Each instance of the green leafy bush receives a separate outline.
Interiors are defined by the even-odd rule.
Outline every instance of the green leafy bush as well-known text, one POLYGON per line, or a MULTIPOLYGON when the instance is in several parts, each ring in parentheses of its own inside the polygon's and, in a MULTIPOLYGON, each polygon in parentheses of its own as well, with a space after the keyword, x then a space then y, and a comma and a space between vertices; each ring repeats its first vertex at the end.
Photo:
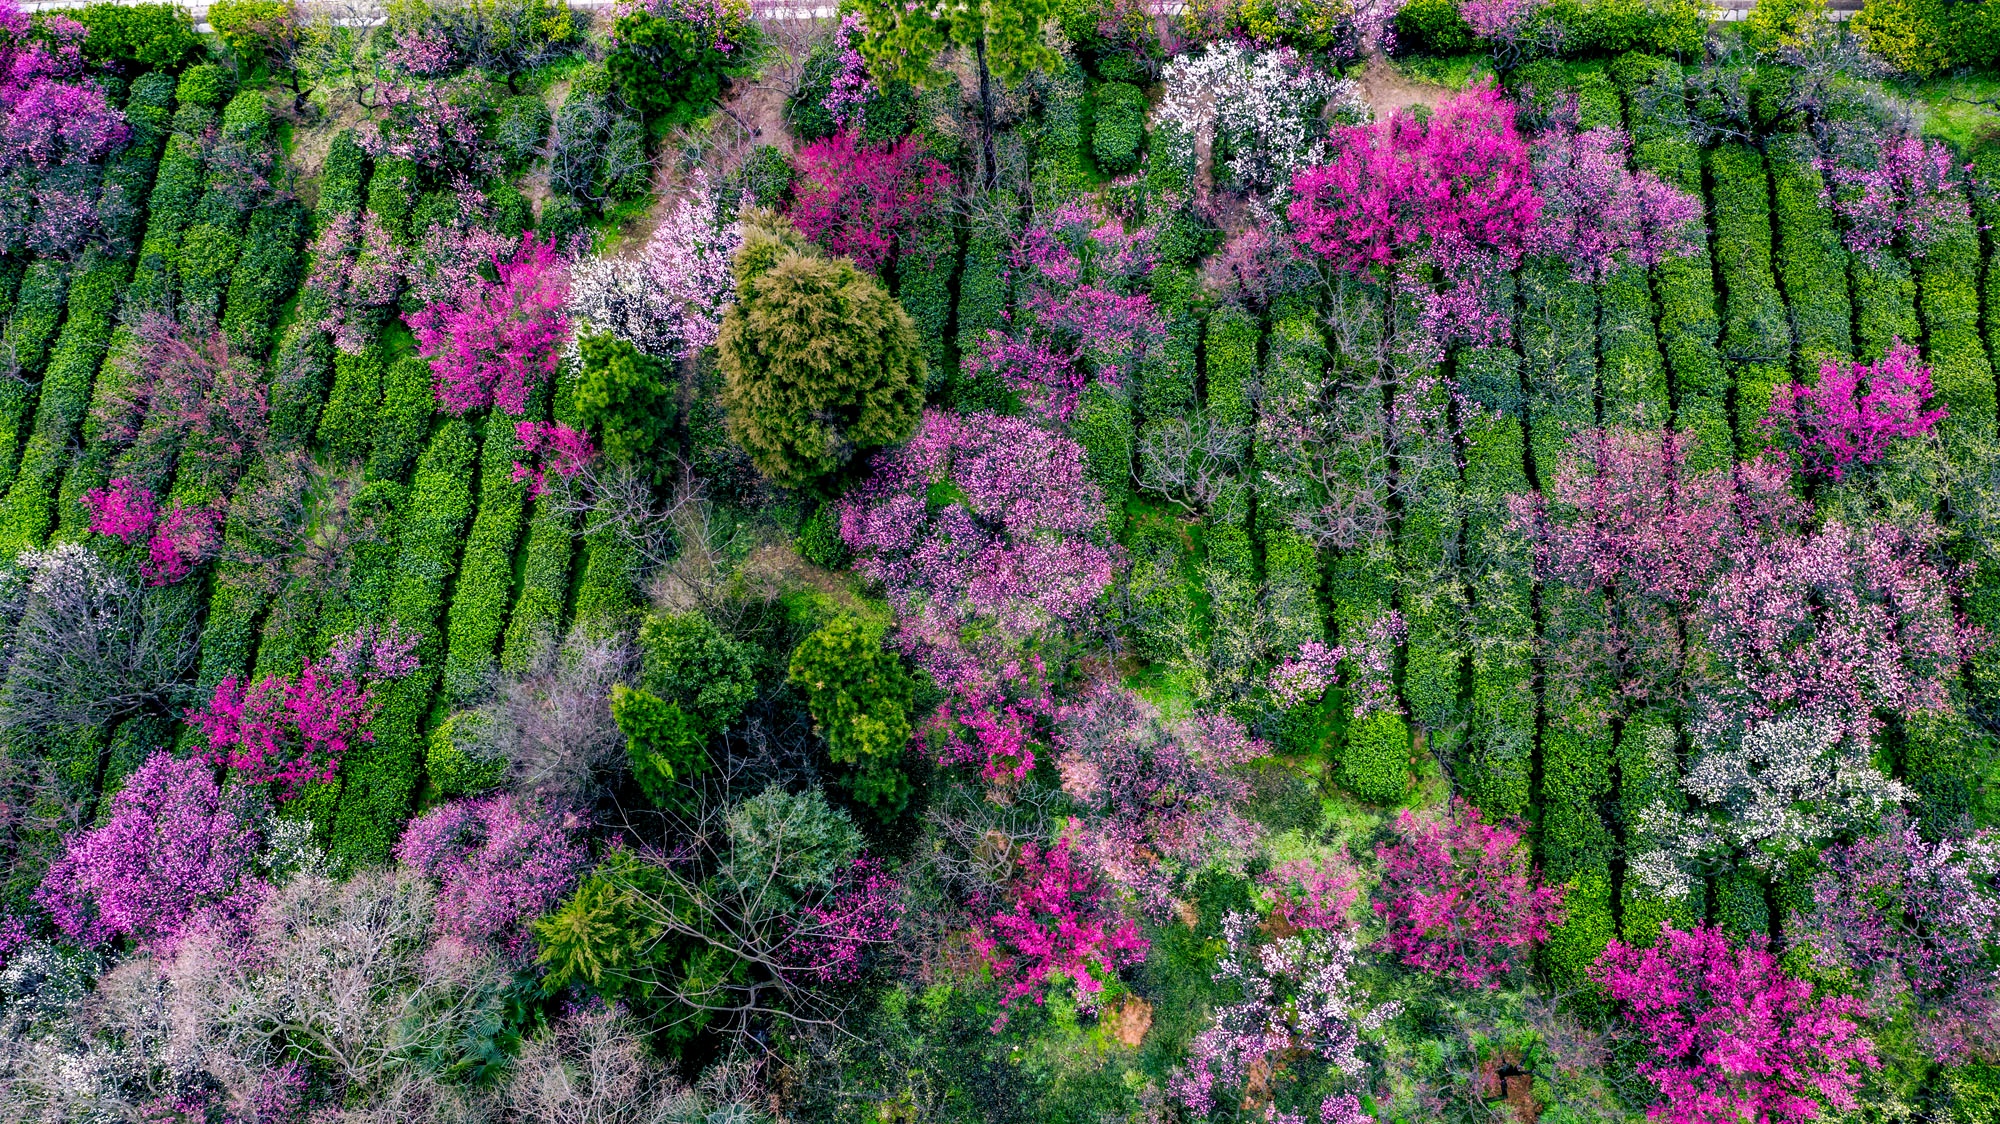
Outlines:
POLYGON ((487 720, 476 711, 460 711, 449 716, 433 730, 427 742, 425 767, 432 786, 440 796, 448 798, 477 795, 499 786, 505 778, 507 763, 504 758, 491 754, 482 741, 483 725, 487 720))
POLYGON ((850 781, 857 799, 887 816, 899 813, 907 802, 912 786, 896 766, 911 734, 910 714, 915 686, 895 656, 882 648, 884 626, 849 616, 836 617, 807 636, 792 653, 788 679, 805 692, 816 731, 826 740, 833 761, 858 767, 850 781))
POLYGON ((1456 55, 1472 50, 1477 40, 1473 32, 1460 15, 1456 0, 1409 0, 1397 14, 1394 24, 1397 54, 1456 55))
POLYGON ((205 63, 190 67, 181 74, 176 94, 178 106, 221 107, 231 96, 232 86, 227 70, 219 66, 205 63))
POLYGON ((638 351, 630 342, 610 335, 595 335, 580 340, 581 367, 575 391, 575 411, 580 424, 596 437, 604 457, 616 464, 644 463, 672 424, 674 413, 674 389, 666 363, 638 351))
POLYGON ((815 786, 797 795, 775 785, 731 809, 725 824, 732 851, 726 871, 737 879, 750 879, 738 887, 747 891, 771 882, 778 891, 793 896, 812 889, 829 890, 862 850, 863 837, 845 813, 829 805, 822 790, 815 786))
POLYGON ((1097 88, 1096 113, 1092 138, 1093 155, 1103 172, 1115 175, 1129 171, 1137 165, 1139 149, 1145 137, 1146 100, 1137 86, 1122 82, 1107 82, 1097 88))
POLYGON ((621 684, 613 686, 610 709, 621 732, 626 736, 628 759, 635 778, 647 800, 659 809, 678 807, 685 800, 685 790, 681 786, 707 771, 708 765, 705 749, 711 730, 675 702, 664 700, 648 691, 621 684))
POLYGON ((725 78, 755 55, 756 27, 749 21, 747 5, 714 5, 721 27, 671 11, 657 15, 643 8, 623 14, 615 24, 612 51, 606 60, 607 73, 627 102, 649 118, 679 125, 693 120, 719 99, 725 78), (729 44, 729 50, 718 49, 718 42, 729 44))
POLYGON ((1393 711, 1376 710, 1349 726, 1341 755, 1337 777, 1341 785, 1370 803, 1388 805, 1401 801, 1408 792, 1410 781, 1410 733, 1405 717, 1393 711))
POLYGON ((486 131, 488 144, 508 169, 521 169, 534 160, 547 137, 552 118, 548 108, 541 98, 530 96, 517 96, 504 100, 486 131))
POLYGON ((899 442, 914 430, 923 402, 924 363, 913 322, 880 283, 845 260, 822 258, 785 225, 750 223, 736 261, 737 298, 724 315, 718 345, 730 431, 762 474, 787 487, 811 485, 839 470, 868 448, 899 442))
POLYGON ((831 501, 821 501, 798 531, 797 546, 802 556, 814 564, 831 569, 843 569, 849 561, 849 552, 839 533, 839 513, 837 505, 831 501))
POLYGON ((680 706, 709 733, 717 732, 736 720, 756 696, 756 648, 726 636, 701 613, 691 612, 650 616, 640 629, 639 641, 643 656, 643 684, 653 693, 680 706))
POLYGON ((1778 384, 1788 381, 1792 342, 1790 322, 1773 276, 1770 204, 1763 156, 1748 145, 1729 142, 1708 154, 1714 201, 1713 215, 1718 271, 1724 293, 1722 347, 1733 360, 1737 441, 1744 451, 1763 447, 1769 432, 1761 425, 1778 384))
POLYGON ((68 13, 88 29, 83 48, 85 57, 94 62, 116 65, 128 70, 176 70, 201 51, 201 42, 188 12, 178 5, 162 3, 122 4, 101 1, 68 13))

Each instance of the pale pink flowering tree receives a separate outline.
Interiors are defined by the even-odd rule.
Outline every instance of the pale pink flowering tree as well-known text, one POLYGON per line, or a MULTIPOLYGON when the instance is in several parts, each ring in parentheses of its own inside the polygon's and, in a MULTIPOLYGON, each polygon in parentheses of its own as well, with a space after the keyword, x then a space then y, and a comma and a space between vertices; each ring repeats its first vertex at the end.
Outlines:
POLYGON ((1295 859, 1276 864, 1257 880, 1270 896, 1272 917, 1295 929, 1352 931, 1357 927, 1352 912, 1360 897, 1359 876, 1346 862, 1335 859, 1295 859))
MULTIPOLYGON (((1149 945, 1134 923, 1108 910, 1107 891, 1089 869, 1076 863, 1066 836, 1050 849, 1024 844, 1020 856, 1020 875, 1011 886, 1012 907, 989 917, 974 933, 974 946, 991 964, 995 977, 1006 984, 1003 1008, 1029 997, 1037 1004, 1045 1002, 1044 988, 1059 978, 1070 983, 1078 1006, 1089 1009, 1119 968, 1140 961, 1149 945)), ((1006 1020, 1004 1012, 993 1028, 997 1032, 1006 1020)))
POLYGON ((198 470, 205 480, 221 484, 261 453, 267 438, 268 395, 256 362, 230 346, 226 333, 211 328, 184 326, 168 315, 148 310, 132 325, 131 344, 115 358, 125 377, 96 405, 95 414, 107 439, 117 445, 137 443, 129 457, 163 474, 176 463, 198 470))
POLYGON ((1963 189, 1964 176, 1945 143, 1898 131, 1883 137, 1874 166, 1865 168, 1830 162, 1823 168, 1831 205, 1847 221, 1846 243, 1856 253, 1875 255, 1899 248, 1914 257, 1922 257, 1932 243, 1950 229, 1970 221, 1970 205, 1963 189))
POLYGON ((111 799, 107 821, 66 839, 63 853, 50 868, 34 897, 66 936, 85 945, 99 945, 121 937, 159 955, 170 951, 185 932, 199 921, 234 927, 247 922, 268 887, 256 876, 262 833, 259 805, 242 786, 218 787, 211 767, 200 759, 179 759, 164 751, 154 753, 111 799))
POLYGON ((1457 798, 1443 816, 1421 816, 1405 809, 1397 818, 1398 841, 1376 849, 1383 873, 1372 908, 1386 923, 1382 943, 1405 965, 1448 978, 1466 987, 1494 989, 1526 964, 1530 950, 1561 922, 1562 888, 1537 885, 1518 820, 1483 823, 1477 808, 1457 798))
POLYGON ((1422 284, 1431 331, 1445 342, 1455 338, 1504 338, 1509 318, 1486 305, 1486 278, 1517 266, 1540 222, 1543 203, 1537 192, 1529 146, 1516 130, 1514 107, 1491 85, 1476 85, 1439 105, 1426 121, 1405 111, 1384 122, 1343 128, 1335 133, 1332 160, 1294 175, 1287 212, 1296 239, 1335 269, 1358 272, 1395 267, 1414 279, 1424 266, 1435 267, 1446 285, 1442 294, 1422 284))
POLYGON ((398 30, 391 47, 383 53, 383 62, 390 68, 420 77, 436 77, 449 72, 458 61, 457 53, 444 33, 434 28, 408 27, 398 30))
POLYGON ((158 513, 157 502, 152 492, 135 479, 121 476, 110 481, 107 487, 88 489, 83 498, 83 504, 91 514, 90 528, 95 533, 116 537, 129 544, 133 539, 151 531, 158 513))
POLYGON ((511 258, 494 258, 495 281, 469 280, 453 302, 434 303, 408 318, 423 356, 430 360, 437 379, 436 395, 443 409, 458 415, 496 405, 507 413, 521 414, 534 387, 554 373, 568 329, 563 310, 568 272, 552 244, 525 233, 511 258))
POLYGON ((871 475, 840 500, 841 537, 856 554, 856 568, 865 578, 882 583, 898 607, 906 646, 927 665, 956 658, 958 633, 972 621, 987 621, 1014 638, 1025 638, 1045 628, 1082 625, 1113 578, 1122 556, 1108 538, 1102 499, 1087 474, 1080 445, 1024 419, 982 414, 964 416, 929 410, 907 446, 874 455, 871 475))
POLYGON ((840 70, 836 72, 822 101, 822 105, 838 127, 844 128, 859 118, 861 109, 876 98, 877 93, 871 74, 856 44, 866 31, 866 23, 858 12, 850 12, 843 16, 833 42, 840 52, 840 70))
POLYGON ((1686 932, 1668 926, 1654 948, 1639 949, 1611 940, 1592 973, 1622 1012, 1627 1026, 1650 1046, 1651 1055, 1636 1067, 1662 1098, 1648 1109, 1649 1119, 1677 1124, 1794 1124, 1819 1118, 1823 1111, 1853 1110, 1863 1069, 1880 1067, 1871 1043, 1856 1028, 1860 1001, 1842 995, 1814 999, 1811 985, 1786 975, 1758 937, 1733 950, 1721 930, 1700 926, 1686 932))
POLYGON ((1151 297, 1140 289, 1154 262, 1149 230, 1127 235, 1121 222, 1073 205, 1028 228, 1012 249, 1011 260, 1018 298, 1006 331, 990 330, 978 353, 965 359, 969 373, 996 375, 1041 415, 1066 422, 1085 387, 1095 381, 1115 388, 1133 376, 1165 333, 1164 322, 1151 297))
POLYGON ((414 302, 420 305, 449 305, 463 301, 465 295, 491 283, 495 263, 521 252, 524 238, 509 238, 494 232, 495 218, 485 193, 467 177, 454 175, 451 188, 457 204, 457 214, 433 214, 429 227, 415 233, 415 246, 392 248, 399 256, 403 279, 414 302))
POLYGON ((1369 1007, 1365 990, 1352 977, 1359 951, 1353 936, 1341 929, 1308 930, 1259 942, 1256 915, 1238 911, 1223 918, 1224 952, 1212 977, 1216 983, 1236 987, 1240 999, 1218 1006, 1208 1024, 1189 1045, 1187 1064, 1173 1072, 1167 1092, 1198 1119, 1205 1119, 1250 1080, 1255 1066, 1281 1056, 1289 1060, 1277 1074, 1296 1073, 1305 1063, 1323 1066, 1356 1083, 1368 1068, 1359 1054, 1365 1034, 1378 1029, 1400 1011, 1394 1002, 1369 1007))
POLYGON ((909 137, 879 149, 862 144, 852 132, 843 132, 808 144, 793 158, 797 176, 789 216, 800 231, 834 255, 850 258, 859 268, 873 272, 885 266, 905 243, 922 211, 941 195, 949 195, 953 178, 943 164, 925 154, 921 140, 909 137))
POLYGON ((1122 687, 1099 684, 1060 711, 1056 748, 1063 789, 1081 813, 1071 820, 1070 836, 1078 853, 1158 918, 1170 915, 1175 895, 1184 893, 1196 874, 1210 867, 1241 871, 1261 831, 1234 809, 1250 792, 1236 767, 1268 754, 1268 747, 1248 736, 1237 720, 1217 713, 1168 722, 1134 692, 1122 687))
POLYGON ((351 354, 360 352, 374 336, 370 313, 393 304, 401 289, 407 254, 370 211, 357 218, 350 214, 338 214, 317 237, 312 247, 313 270, 306 283, 328 297, 328 311, 319 324, 319 329, 330 334, 337 349, 351 354))
POLYGON ((1830 361, 1822 364, 1817 382, 1811 386, 1791 385, 1775 396, 1764 424, 1786 439, 1804 470, 1838 482, 1849 472, 1881 460, 1896 439, 1923 437, 1948 415, 1945 408, 1922 409, 1933 393, 1929 367, 1917 362, 1918 349, 1897 339, 1885 357, 1873 363, 1830 361))
POLYGON ((1347 654, 1344 647, 1327 645, 1318 641, 1306 641, 1301 644, 1296 655, 1281 662, 1271 672, 1266 686, 1281 707, 1290 708, 1316 702, 1338 682, 1339 665, 1347 654))
POLYGON ((516 422, 516 435, 521 444, 523 454, 531 459, 530 463, 514 462, 511 477, 515 481, 530 480, 530 498, 538 497, 548 491, 546 473, 553 472, 563 479, 572 479, 581 474, 597 456, 597 450, 587 434, 560 423, 530 422, 516 422))
POLYGON ((1560 126, 1537 139, 1533 146, 1535 188, 1543 203, 1539 221, 1527 236, 1527 250, 1569 263, 1578 280, 1597 282, 1623 266, 1650 267, 1691 252, 1700 233, 1701 201, 1647 171, 1629 168, 1630 138, 1621 128, 1601 127, 1580 131, 1560 126))
POLYGON ((481 131, 478 113, 450 85, 425 81, 410 84, 392 80, 381 86, 383 117, 364 121, 356 133, 356 143, 373 158, 404 158, 433 171, 465 170, 477 175, 488 175, 498 171, 498 156, 491 148, 480 143, 481 131))
POLYGON ((1990 952, 2000 941, 2000 899, 1996 899, 1992 881, 2000 871, 2000 847, 1989 832, 1926 843, 1912 824, 1892 820, 1886 833, 1823 851, 1824 871, 1813 881, 1811 909, 1793 915, 1788 928, 1810 949, 1819 968, 1847 975, 1861 985, 1873 1016, 1889 1021, 1910 1009, 1924 1047, 1939 1064, 1952 1065, 1993 1050, 2000 999, 1990 952))
POLYGON ((374 684, 408 674, 416 665, 410 654, 416 638, 399 630, 393 622, 383 630, 367 629, 338 644, 328 664, 307 660, 298 676, 270 676, 251 684, 240 676, 230 676, 217 685, 205 710, 188 710, 186 720, 201 730, 205 743, 205 760, 236 770, 247 784, 275 784, 279 800, 295 798, 306 783, 323 783, 335 777, 342 757, 354 743, 374 741, 368 726, 375 714, 374 684))
POLYGON ((530 799, 505 793, 487 798, 455 801, 431 810, 408 824, 395 849, 398 860, 438 882, 439 894, 434 924, 441 935, 492 943, 520 962, 534 953, 527 923, 557 906, 589 866, 588 849, 574 837, 582 822, 575 814, 551 810, 530 799))
POLYGON ((696 170, 685 193, 636 258, 595 258, 578 266, 572 277, 568 310, 579 335, 609 332, 650 355, 679 360, 691 359, 716 341, 723 312, 735 295, 731 261, 742 237, 739 225, 723 221, 722 205, 703 171, 696 170))

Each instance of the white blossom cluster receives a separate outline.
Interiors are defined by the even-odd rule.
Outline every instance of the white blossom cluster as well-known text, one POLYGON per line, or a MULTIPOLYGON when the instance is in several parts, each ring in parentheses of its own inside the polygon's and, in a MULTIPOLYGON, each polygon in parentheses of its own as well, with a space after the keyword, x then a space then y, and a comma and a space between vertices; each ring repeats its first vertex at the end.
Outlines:
POLYGON ((1163 72, 1166 91, 1157 113, 1159 121, 1185 129, 1201 146, 1220 141, 1226 149, 1225 165, 1244 184, 1265 189, 1284 184, 1294 172, 1327 160, 1327 110, 1335 123, 1360 123, 1370 118, 1357 83, 1329 75, 1289 49, 1256 52, 1236 43, 1217 43, 1197 55, 1176 57, 1163 72))
POLYGON ((1702 861, 1731 856, 1755 869, 1773 872, 1798 853, 1814 851, 1850 826, 1874 824, 1887 807, 1914 797, 1910 789, 1878 771, 1869 760, 1867 743, 1851 737, 1850 727, 1836 716, 1801 713, 1738 724, 1720 721, 1701 722, 1695 729, 1696 755, 1680 785, 1695 807, 1683 813, 1658 800, 1641 813, 1639 831, 1659 845, 1634 855, 1629 870, 1640 882, 1666 899, 1683 898, 1691 887, 1694 867, 1702 861))
POLYGON ((736 223, 722 223, 719 201, 702 173, 697 173, 688 193, 654 233, 636 259, 595 258, 578 265, 572 275, 566 311, 576 329, 575 337, 606 332, 625 340, 644 353, 666 359, 688 359, 715 341, 725 306, 734 298, 731 260, 742 236, 736 223))

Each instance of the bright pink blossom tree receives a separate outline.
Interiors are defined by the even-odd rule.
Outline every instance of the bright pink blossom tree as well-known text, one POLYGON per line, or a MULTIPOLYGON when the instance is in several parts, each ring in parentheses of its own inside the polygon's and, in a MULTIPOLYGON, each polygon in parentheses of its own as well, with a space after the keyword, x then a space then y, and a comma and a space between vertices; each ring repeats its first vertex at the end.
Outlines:
POLYGON ((523 422, 516 423, 516 435, 521 444, 523 454, 531 458, 530 463, 514 462, 511 477, 514 481, 529 480, 531 499, 547 492, 546 474, 551 471, 565 479, 572 479, 581 474, 599 452, 586 434, 561 423, 523 422))
POLYGON ((213 556, 221 541, 222 512, 216 508, 183 506, 177 503, 168 508, 164 515, 153 524, 148 544, 148 556, 140 571, 150 585, 159 586, 174 584, 189 576, 196 567, 213 556))
POLYGON ((822 982, 850 981, 857 978, 868 950, 887 944, 894 938, 906 909, 900 885, 877 859, 863 857, 855 859, 838 879, 832 892, 818 903, 801 909, 799 926, 786 947, 793 964, 808 968, 822 982))
POLYGON ((177 759, 163 750, 152 755, 112 798, 106 823, 71 836, 35 896, 64 934, 82 944, 99 945, 123 937, 154 953, 166 953, 197 920, 240 926, 253 913, 267 887, 256 875, 262 838, 257 804, 243 787, 218 787, 211 767, 199 759, 177 759))
POLYGON ((1139 962, 1149 945, 1133 922, 1107 910, 1106 890, 1088 869, 1075 863, 1067 837, 1051 849, 1025 844, 1020 855, 1020 875, 1012 887, 1012 909, 993 914, 975 934, 975 944, 992 965, 995 977, 1007 983, 1003 1007, 1027 997, 1039 1004, 1045 1001, 1044 988, 1057 976, 1069 982, 1080 1005, 1088 1007, 1120 966, 1139 962))
POLYGON ((998 783, 1023 781, 1036 765, 1035 746, 1046 739, 1045 726, 1057 712, 1041 657, 1031 655, 951 684, 952 697, 941 703, 925 729, 926 742, 940 765, 977 764, 986 780, 998 783))
POLYGON ((110 106, 102 89, 86 75, 81 48, 87 29, 65 15, 47 14, 40 21, 39 35, 31 34, 29 17, 11 0, 0 6, 0 192, 8 197, 8 206, 0 209, 0 248, 15 253, 24 248, 42 256, 68 256, 100 232, 97 180, 86 172, 126 144, 131 132, 122 114, 110 106))
POLYGON ((1396 842, 1376 849, 1383 871, 1373 908, 1387 923, 1382 942, 1405 965, 1448 977, 1467 987, 1496 988, 1525 962, 1532 945, 1546 939, 1550 930, 1561 922, 1561 888, 1537 885, 1518 821, 1481 822, 1478 808, 1455 798, 1447 814, 1438 817, 1422 816, 1407 810, 1398 815, 1396 842))
POLYGON ((798 175, 789 216, 801 232, 836 256, 849 257, 861 270, 876 271, 885 266, 907 238, 922 210, 951 188, 952 176, 945 166, 924 153, 921 140, 909 137, 880 149, 861 144, 853 133, 844 132, 808 144, 793 158, 798 175))
POLYGON ((1764 423, 1787 439, 1803 469, 1837 482, 1851 471, 1882 459, 1895 439, 1922 437, 1947 415, 1946 409, 1923 410, 1933 391, 1928 367, 1917 362, 1918 349, 1897 340, 1883 359, 1873 363, 1830 361, 1822 364, 1817 382, 1811 386, 1791 385, 1775 397, 1764 423))
POLYGON ((573 835, 582 823, 577 815, 552 811, 531 800, 505 794, 481 799, 461 800, 435 808, 409 823, 396 847, 398 860, 439 882, 439 895, 435 923, 441 934, 493 943, 519 960, 533 953, 528 922, 554 908, 589 867, 589 852, 573 835))
POLYGON ((152 492, 130 476, 110 480, 108 487, 88 489, 83 498, 84 505, 91 513, 90 529, 95 533, 116 537, 127 543, 151 531, 158 513, 157 503, 152 492))
POLYGON ((1933 243, 1951 228, 1970 221, 1970 204, 1963 190, 1964 173, 1944 143, 1901 131, 1883 136, 1873 166, 1857 167, 1829 162, 1824 171, 1833 207, 1847 222, 1846 241, 1850 249, 1863 254, 1881 254, 1899 246, 1913 257, 1922 257, 1933 243))
POLYGON ((556 254, 552 239, 544 242, 527 233, 511 257, 492 259, 497 280, 468 279, 452 301, 431 304, 408 318, 422 355, 429 360, 437 377, 436 394, 443 409, 460 415, 494 405, 509 413, 521 414, 534 387, 554 373, 568 326, 563 310, 567 288, 567 266, 556 254))
POLYGON ((1593 969, 1593 975, 1623 1012, 1627 1024, 1652 1050, 1637 1071, 1657 1088, 1661 1098, 1647 1110, 1649 1119, 1677 1124, 1794 1124, 1818 1118, 1824 1110, 1854 1110, 1862 1069, 1880 1067, 1871 1044, 1854 1026, 1861 1004, 1850 997, 1813 998, 1811 985, 1786 975, 1759 938, 1733 949, 1720 930, 1699 926, 1689 931, 1664 928, 1657 946, 1640 950, 1613 939, 1593 969))

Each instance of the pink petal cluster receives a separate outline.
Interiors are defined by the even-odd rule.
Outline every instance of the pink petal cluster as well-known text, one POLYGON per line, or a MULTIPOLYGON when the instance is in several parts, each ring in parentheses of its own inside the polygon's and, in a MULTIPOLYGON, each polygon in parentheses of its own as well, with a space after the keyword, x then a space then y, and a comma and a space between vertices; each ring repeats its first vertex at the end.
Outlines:
POLYGON ((241 676, 230 676, 217 685, 206 709, 187 711, 187 721, 200 728, 206 745, 204 760, 234 769, 249 784, 274 783, 281 801, 296 797, 306 783, 324 783, 335 777, 341 759, 353 743, 374 741, 366 727, 376 712, 370 689, 351 678, 339 677, 310 659, 296 677, 270 676, 249 685, 241 676))
POLYGON ((83 504, 91 512, 90 529, 95 533, 116 537, 127 543, 151 531, 159 510, 153 493, 131 477, 120 477, 110 481, 107 487, 88 489, 83 498, 83 504))
MULTIPOLYGON (((992 915, 974 935, 975 945, 992 966, 995 977, 1007 983, 1002 1006, 1010 1006, 1024 997, 1043 1004, 1045 986, 1057 976, 1070 982, 1079 1005, 1087 1007, 1119 967, 1140 961, 1149 945, 1132 921, 1106 913, 1106 890, 1088 869, 1074 862, 1067 837, 1051 849, 1025 844, 1020 855, 1020 876, 1012 885, 1012 909, 992 915)), ((996 1032, 1004 1022, 1005 1014, 995 1025, 996 1032)))
POLYGON ((1917 348, 1897 340, 1883 359, 1872 363, 1832 361, 1823 364, 1813 386, 1792 385, 1776 396, 1764 424, 1789 437, 1804 470, 1840 482, 1849 471, 1881 460, 1896 439, 1923 437, 1947 416, 1946 408, 1922 409, 1933 393, 1929 368, 1917 362, 1917 348))
POLYGON ((1357 873, 1345 863, 1329 859, 1320 860, 1296 859, 1276 864, 1257 880, 1273 895, 1272 916, 1298 930, 1341 930, 1351 932, 1356 926, 1352 911, 1360 896, 1357 873))
POLYGON ((496 405, 510 414, 522 414, 532 389, 555 372, 568 326, 563 311, 568 270, 556 253, 552 240, 538 240, 529 232, 510 258, 493 257, 496 280, 469 278, 453 300, 431 304, 407 319, 417 338, 420 354, 432 362, 439 404, 448 412, 462 414, 496 405))
POLYGON ((1596 282, 1625 265, 1648 267, 1690 253, 1701 233, 1702 201, 1648 172, 1630 169, 1630 138, 1621 128, 1601 127, 1580 131, 1561 126, 1540 137, 1533 146, 1536 189, 1542 200, 1540 220, 1527 237, 1527 250, 1570 263, 1577 280, 1596 282))
POLYGON ((848 12, 842 19, 835 36, 835 46, 840 50, 840 68, 831 81, 827 94, 822 98, 822 105, 837 125, 844 128, 859 117, 860 110, 878 95, 867 66, 857 46, 867 27, 859 13, 848 12))
POLYGON ((383 61, 388 67, 421 77, 435 77, 446 73, 457 63, 457 53, 444 33, 435 29, 418 27, 401 29, 397 32, 392 45, 383 55, 383 61))
POLYGON ((1561 922, 1562 889, 1537 885, 1518 821, 1482 822, 1477 808, 1456 798, 1445 816, 1422 816, 1407 810, 1397 816, 1397 841, 1376 849, 1383 873, 1373 909, 1387 924, 1381 943, 1408 966, 1441 975, 1467 987, 1496 988, 1526 962, 1530 948, 1561 922))
POLYGON ((397 621, 392 619, 382 626, 367 625, 335 639, 330 646, 327 659, 320 665, 328 674, 346 679, 384 681, 401 678, 415 671, 420 665, 417 649, 423 635, 403 630, 397 621))
POLYGON ((397 859, 440 884, 435 923, 440 935, 490 942, 520 960, 533 952, 528 922, 554 908, 589 867, 588 849, 573 836, 582 825, 577 815, 549 810, 533 800, 503 793, 489 798, 456 801, 431 810, 408 824, 396 847, 397 859))
POLYGON ((1759 938, 1732 950, 1722 931, 1698 925, 1689 932, 1666 927, 1657 946, 1640 950, 1613 939, 1592 972, 1652 1051, 1637 1071, 1655 1086, 1661 1098, 1647 1110, 1649 1119, 1677 1124, 1794 1124, 1819 1118, 1824 1110, 1854 1110, 1861 1068, 1879 1068, 1871 1043, 1855 1027, 1860 1002, 1843 996, 1814 999, 1810 985, 1785 974, 1759 938))
POLYGON ((461 169, 482 175, 498 171, 497 158, 489 147, 482 145, 479 113, 461 98, 455 98, 449 86, 434 82, 405 83, 392 80, 381 85, 381 104, 385 115, 364 121, 356 132, 356 142, 372 157, 406 159, 431 170, 461 169))
POLYGON ((256 804, 242 787, 218 787, 211 767, 199 759, 177 759, 163 750, 152 755, 111 799, 106 822, 70 837, 34 897, 64 934, 79 943, 96 946, 123 937, 157 954, 168 952, 196 921, 239 926, 255 911, 267 887, 255 874, 262 841, 256 804))
POLYGON ((953 177, 943 164, 925 154, 921 140, 909 137, 882 148, 865 145, 851 132, 843 132, 808 144, 793 158, 797 175, 789 216, 800 231, 834 255, 850 258, 861 270, 879 271, 907 239, 918 217, 939 196, 949 194, 953 177))
POLYGON ((523 453, 531 458, 543 458, 527 464, 517 461, 513 464, 511 480, 530 480, 530 498, 538 497, 547 491, 546 473, 552 471, 564 479, 576 478, 595 458, 597 451, 586 433, 560 423, 532 422, 516 422, 516 435, 521 444, 523 453))
POLYGON ((953 697, 940 705, 925 729, 926 742, 936 754, 939 765, 977 764, 987 781, 1004 783, 1023 781, 1036 765, 1034 747, 1043 737, 1041 726, 1054 717, 1056 711, 1041 658, 1033 655, 1008 662, 993 673, 968 676, 964 681, 953 684, 953 697))
POLYGON ((0 245, 16 251, 23 246, 41 256, 64 256, 76 252, 86 240, 99 234, 96 184, 48 174, 51 169, 99 164, 125 144, 131 133, 122 114, 110 105, 102 88, 85 76, 81 48, 87 29, 69 17, 52 13, 42 17, 39 36, 29 38, 29 19, 13 0, 0 4, 0 186, 23 205, 11 205, 0 214, 0 245))

